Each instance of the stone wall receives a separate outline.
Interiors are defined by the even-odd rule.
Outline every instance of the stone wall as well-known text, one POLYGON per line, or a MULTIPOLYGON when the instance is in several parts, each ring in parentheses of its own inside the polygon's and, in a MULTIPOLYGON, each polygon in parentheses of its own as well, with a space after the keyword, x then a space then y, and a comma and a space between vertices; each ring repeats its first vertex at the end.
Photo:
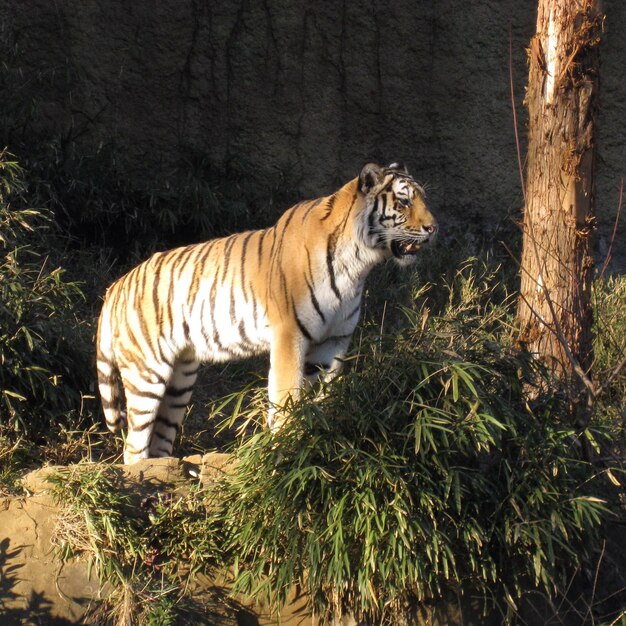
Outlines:
MULTIPOLYGON (((11 57, 12 90, 4 95, 10 102, 35 103, 29 124, 13 132, 26 142, 61 136, 89 154, 103 144, 113 145, 121 171, 141 183, 164 179, 189 158, 199 156, 227 176, 246 176, 254 182, 286 185, 295 199, 323 194, 355 175, 366 159, 404 160, 419 180, 428 184, 431 202, 445 222, 462 222, 463 230, 491 232, 519 217, 521 197, 509 87, 509 43, 522 141, 525 136, 523 98, 527 74, 525 49, 534 30, 536 1, 492 0, 468 3, 462 0, 396 1, 381 4, 370 1, 302 3, 291 0, 184 0, 108 0, 5 0, 0 12, 3 54, 11 57)), ((599 175, 600 252, 605 252, 617 205, 619 180, 626 169, 626 65, 626 5, 618 0, 606 0, 607 32, 603 50, 599 175)))

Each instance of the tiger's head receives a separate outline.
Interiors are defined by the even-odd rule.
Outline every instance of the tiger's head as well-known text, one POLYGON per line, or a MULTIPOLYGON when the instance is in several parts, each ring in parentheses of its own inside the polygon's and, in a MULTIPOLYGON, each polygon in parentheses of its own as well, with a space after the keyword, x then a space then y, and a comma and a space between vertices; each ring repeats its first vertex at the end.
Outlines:
POLYGON ((417 258, 417 254, 420 249, 434 240, 438 229, 437 222, 426 206, 424 190, 410 175, 404 166, 394 162, 386 168, 374 163, 368 163, 363 167, 359 177, 359 190, 365 197, 365 212, 367 216, 367 229, 366 242, 373 248, 386 250, 400 266, 411 265, 417 258))

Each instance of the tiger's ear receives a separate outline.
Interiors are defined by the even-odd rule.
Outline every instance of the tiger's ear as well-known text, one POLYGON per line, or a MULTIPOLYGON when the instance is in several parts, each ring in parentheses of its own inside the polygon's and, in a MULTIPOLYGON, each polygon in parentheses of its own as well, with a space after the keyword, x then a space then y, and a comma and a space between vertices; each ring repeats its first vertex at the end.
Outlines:
POLYGON ((375 163, 368 163, 362 167, 359 177, 359 190, 364 194, 369 193, 375 186, 381 182, 384 176, 384 169, 379 165, 375 163))
POLYGON ((408 174, 408 170, 403 162, 394 162, 389 165, 387 169, 392 170, 394 170, 400 172, 404 174, 408 174))

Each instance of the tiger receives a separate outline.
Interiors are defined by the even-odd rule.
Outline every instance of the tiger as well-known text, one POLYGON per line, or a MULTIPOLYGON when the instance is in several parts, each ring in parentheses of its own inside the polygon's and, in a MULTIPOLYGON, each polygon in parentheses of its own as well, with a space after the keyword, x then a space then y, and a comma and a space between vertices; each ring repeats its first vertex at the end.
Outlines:
POLYGON ((331 195, 298 203, 286 211, 272 227, 235 234, 154 254, 116 281, 107 289, 98 322, 96 354, 99 393, 107 427, 114 433, 125 427, 124 464, 132 464, 144 458, 170 456, 190 399, 201 362, 219 363, 269 353, 267 426, 274 432, 283 427, 288 417, 287 402, 298 398, 302 388, 319 380, 330 381, 339 373, 360 315, 365 280, 373 267, 390 257, 402 267, 414 263, 420 249, 433 241, 439 226, 426 204, 425 192, 402 164, 366 163, 357 176, 331 195))

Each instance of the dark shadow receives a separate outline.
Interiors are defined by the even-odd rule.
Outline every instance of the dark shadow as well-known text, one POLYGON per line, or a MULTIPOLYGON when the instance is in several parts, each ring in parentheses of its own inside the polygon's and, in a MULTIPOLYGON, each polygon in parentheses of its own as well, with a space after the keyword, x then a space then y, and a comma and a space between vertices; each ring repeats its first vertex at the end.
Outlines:
POLYGON ((0 541, 0 623, 4 626, 20 626, 24 624, 31 624, 39 626, 70 626, 77 623, 51 614, 52 605, 43 592, 31 591, 30 597, 22 599, 23 608, 16 606, 20 601, 20 596, 15 592, 15 588, 20 580, 19 571, 24 564, 13 564, 9 562, 20 554, 20 547, 10 550, 10 538, 5 538, 0 541))
POLYGON ((238 626, 259 626, 259 621, 257 617, 252 613, 246 609, 242 609, 236 613, 236 617, 238 626))

